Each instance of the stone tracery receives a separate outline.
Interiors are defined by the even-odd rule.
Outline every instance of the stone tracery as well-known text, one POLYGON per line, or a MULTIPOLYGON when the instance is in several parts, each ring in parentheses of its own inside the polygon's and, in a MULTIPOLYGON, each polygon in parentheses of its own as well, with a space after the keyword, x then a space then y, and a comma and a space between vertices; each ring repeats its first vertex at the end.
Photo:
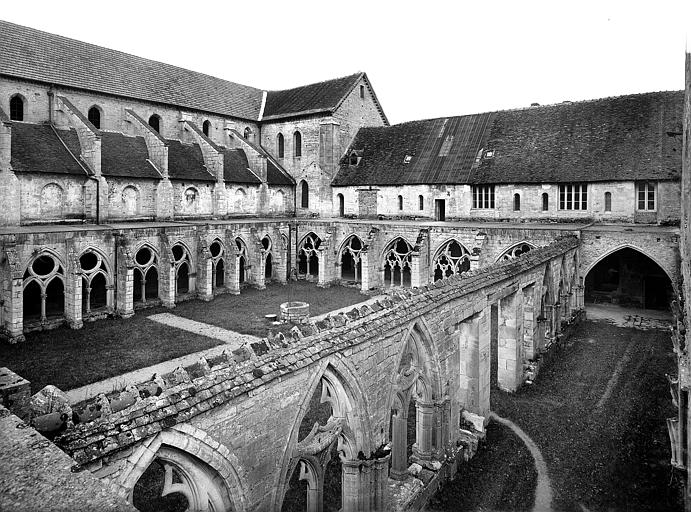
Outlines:
POLYGON ((459 274, 470 270, 470 253, 464 246, 455 240, 448 240, 438 251, 433 261, 432 268, 434 272, 434 280, 436 281, 454 274, 459 274))

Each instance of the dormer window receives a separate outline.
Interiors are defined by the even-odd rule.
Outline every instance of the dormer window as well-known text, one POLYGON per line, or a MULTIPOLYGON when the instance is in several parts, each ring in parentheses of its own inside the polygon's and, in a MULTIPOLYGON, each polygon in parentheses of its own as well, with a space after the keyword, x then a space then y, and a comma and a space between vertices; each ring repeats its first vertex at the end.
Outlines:
POLYGON ((487 150, 484 155, 486 159, 489 159, 494 158, 495 152, 494 150, 487 150))
POLYGON ((410 155, 406 155, 403 162, 405 164, 409 164, 412 160, 413 157, 410 155))
POLYGON ((357 153, 354 151, 350 153, 349 165, 353 166, 357 166, 359 162, 359 158, 357 153))

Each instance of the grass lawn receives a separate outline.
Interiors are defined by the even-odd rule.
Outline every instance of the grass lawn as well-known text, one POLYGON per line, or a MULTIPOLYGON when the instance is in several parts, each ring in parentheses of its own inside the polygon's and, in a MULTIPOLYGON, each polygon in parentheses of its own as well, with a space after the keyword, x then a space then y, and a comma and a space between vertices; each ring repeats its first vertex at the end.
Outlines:
POLYGON ((363 301, 367 298, 352 288, 334 287, 322 289, 311 283, 294 282, 287 285, 269 285, 266 290, 244 289, 240 295, 223 295, 209 302, 195 300, 182 303, 171 310, 162 307, 137 311, 134 317, 127 319, 110 319, 86 323, 82 329, 74 330, 64 327, 58 329, 27 334, 26 342, 14 345, 0 344, 0 366, 5 366, 31 382, 33 394, 48 384, 67 390, 219 345, 221 341, 156 323, 145 317, 155 313, 167 312, 248 334, 264 337, 271 326, 263 319, 265 314, 278 313, 279 305, 289 300, 301 300, 310 302, 312 316, 363 301))
MULTIPOLYGON (((266 337, 270 329, 277 330, 276 326, 272 326, 265 320, 264 315, 269 314, 280 315, 279 305, 289 301, 301 301, 310 303, 310 315, 315 316, 367 300, 369 297, 361 294, 358 289, 354 288, 336 286, 328 288, 319 288, 315 284, 304 281, 296 281, 287 285, 273 284, 267 286, 265 290, 249 288, 243 289, 241 295, 222 295, 215 298, 212 302, 192 301, 181 303, 172 312, 177 315, 215 325, 229 330, 261 337, 266 337)), ((281 331, 288 330, 281 327, 281 331)))

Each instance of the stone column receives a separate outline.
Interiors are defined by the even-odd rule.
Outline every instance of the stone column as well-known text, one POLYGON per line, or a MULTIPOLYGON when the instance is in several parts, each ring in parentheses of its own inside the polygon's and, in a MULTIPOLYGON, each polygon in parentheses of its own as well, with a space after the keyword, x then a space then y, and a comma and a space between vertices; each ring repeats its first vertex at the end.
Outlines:
POLYGON ((521 341, 522 333, 522 292, 518 291, 500 301, 498 345, 498 384, 501 389, 508 391, 515 391, 520 384, 520 376, 522 372, 521 341))
POLYGON ((370 258, 370 252, 364 248, 360 253, 361 269, 361 292, 365 293, 372 287, 371 274, 372 269, 375 265, 371 265, 370 258))
POLYGON ((480 359, 479 346, 479 318, 477 315, 466 320, 460 324, 459 354, 461 359, 460 362, 460 377, 459 381, 460 397, 464 407, 475 414, 480 414, 479 409, 480 400, 479 377, 479 363, 480 359))
MULTIPOLYGON (((273 263, 275 271, 274 272, 278 282, 285 285, 287 282, 288 264, 287 266, 288 256, 288 249, 281 244, 275 252, 276 255, 280 250, 280 256, 274 259, 273 263)), ((281 239, 280 235, 277 231, 277 236, 279 240, 281 239)))
POLYGON ((24 341, 23 328, 23 279, 20 277, 12 277, 9 286, 9 296, 5 300, 4 308, 5 308, 4 320, 7 331, 11 342, 24 341))
POLYGON ((391 457, 392 463, 390 477, 399 480, 403 480, 407 478, 408 474, 407 470, 408 466, 407 455, 407 411, 404 407, 392 416, 392 450, 391 457))
POLYGON ((255 281, 254 286, 258 289, 265 289, 265 273, 266 255, 266 251, 262 248, 258 253, 258 263, 256 267, 257 271, 255 274, 255 281))
POLYGON ((478 383, 477 414, 487 417, 490 410, 490 390, 491 368, 491 305, 487 305, 479 315, 478 320, 478 367, 477 365, 478 383))
POLYGON ((73 269, 67 271, 65 275, 64 300, 65 316, 69 326, 73 329, 78 329, 83 326, 82 315, 82 278, 81 273, 73 269))
POLYGON ((432 455, 439 460, 443 460, 446 454, 446 448, 450 445, 452 440, 451 435, 451 425, 458 426, 458 418, 452 418, 451 409, 451 401, 448 396, 434 402, 434 426, 433 424, 434 434, 433 438, 436 439, 436 446, 433 445, 432 455))
POLYGON ((201 300, 210 301, 213 297, 213 261, 207 256, 199 253, 199 261, 197 275, 198 289, 198 295, 201 300))
POLYGON ((166 307, 171 308, 175 308, 176 282, 176 274, 174 263, 165 261, 162 257, 160 263, 159 286, 159 297, 162 303, 166 307))
POLYGON ((127 318, 131 317, 134 313, 133 304, 133 292, 134 270, 128 252, 124 246, 118 244, 117 250, 118 254, 115 280, 117 289, 115 309, 117 313, 120 317, 127 318))
POLYGON ((388 503, 388 470, 390 454, 382 458, 367 460, 342 460, 342 512, 373 512, 386 510, 388 503))
POLYGON ((530 360, 534 358, 536 353, 535 346, 535 338, 536 326, 534 308, 534 287, 530 287, 523 290, 523 335, 522 339, 523 347, 523 355, 525 359, 530 360))
POLYGON ((240 294, 240 264, 239 262, 240 256, 236 255, 232 255, 227 258, 228 263, 226 271, 226 279, 227 287, 230 293, 236 295, 240 294))
POLYGON ((416 458, 423 461, 431 460, 432 456, 432 433, 434 425, 434 403, 423 402, 419 399, 416 403, 416 410, 417 414, 416 421, 416 442, 413 448, 413 453, 416 458))
POLYGON ((414 252, 411 255, 410 269, 411 271, 411 288, 419 288, 421 285, 420 253, 414 252))
POLYGON ((327 274, 327 259, 327 252, 322 248, 317 249, 318 257, 318 278, 317 285, 321 287, 326 287, 329 283, 329 277, 327 274))

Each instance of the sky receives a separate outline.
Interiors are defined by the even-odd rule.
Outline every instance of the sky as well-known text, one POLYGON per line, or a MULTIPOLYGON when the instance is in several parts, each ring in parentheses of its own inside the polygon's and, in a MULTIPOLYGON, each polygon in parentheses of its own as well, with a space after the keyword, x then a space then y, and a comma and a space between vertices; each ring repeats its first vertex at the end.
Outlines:
POLYGON ((284 89, 365 71, 391 124, 405 121, 526 107, 535 102, 545 104, 663 90, 679 90, 684 88, 684 54, 691 29, 691 0, 606 1, 534 1, 482 0, 468 1, 302 0, 189 1, 121 0, 115 2, 34 0, 29 2, 1 2, 1 19, 216 76, 228 80, 268 90, 284 89))

